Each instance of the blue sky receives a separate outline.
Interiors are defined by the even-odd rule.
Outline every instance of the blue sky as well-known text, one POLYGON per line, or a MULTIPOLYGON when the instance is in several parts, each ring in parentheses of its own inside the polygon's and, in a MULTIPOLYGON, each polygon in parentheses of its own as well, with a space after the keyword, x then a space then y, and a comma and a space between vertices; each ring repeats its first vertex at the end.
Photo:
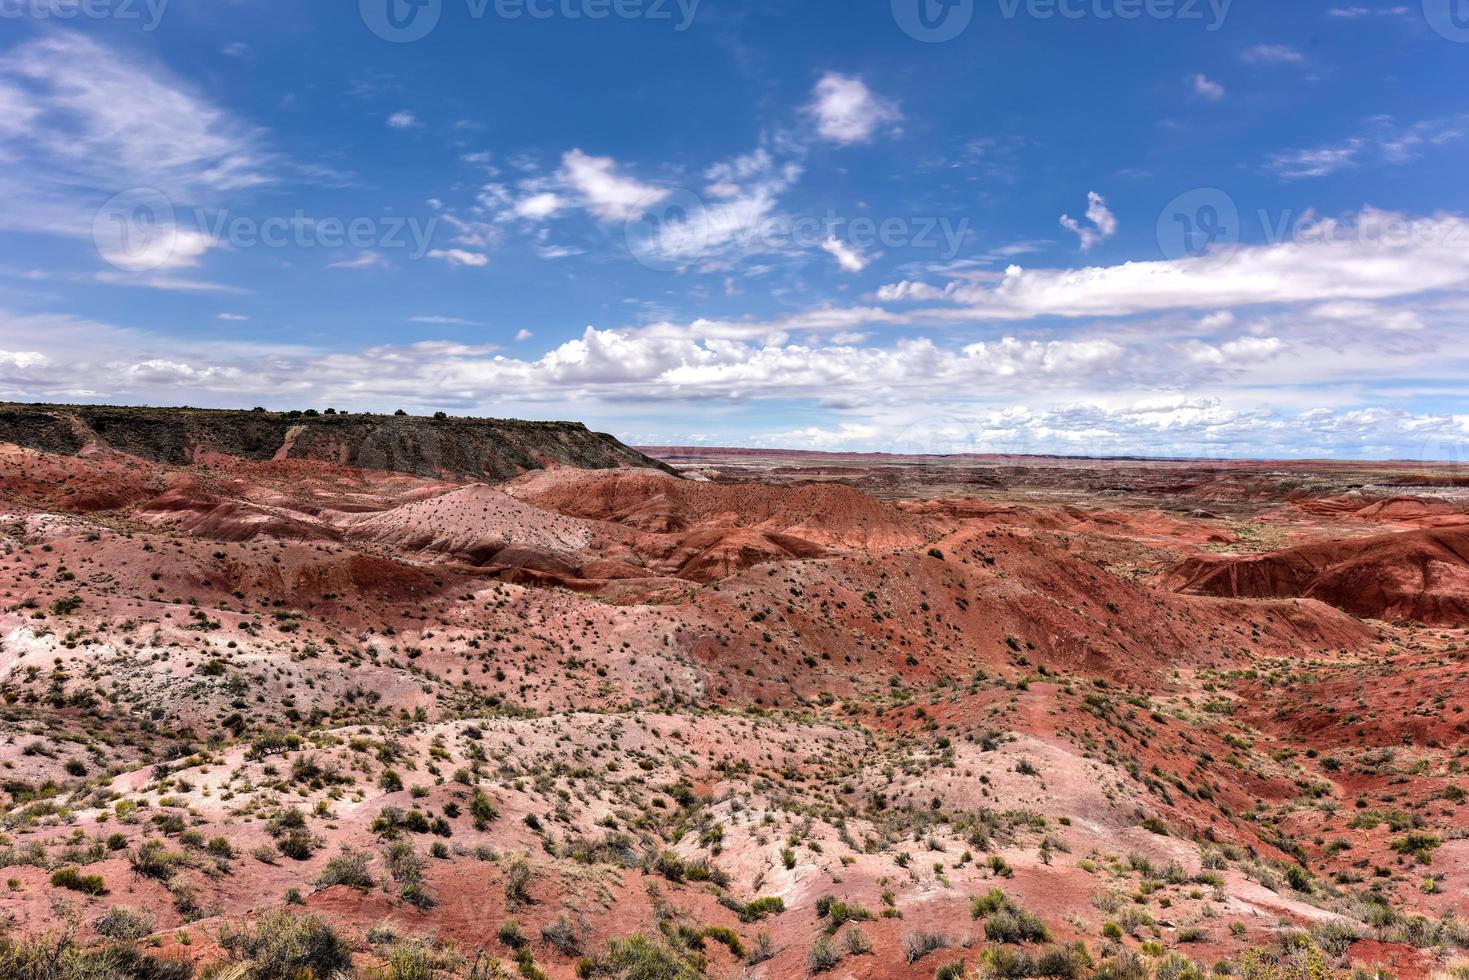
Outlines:
POLYGON ((919 0, 791 4, 697 0, 369 0, 333 4, 251 0, 0 0, 0 398, 419 411, 581 420, 633 442, 898 451, 1460 458, 1468 456, 1469 189, 1469 12, 1446 0, 1390 4, 1198 0, 919 0))

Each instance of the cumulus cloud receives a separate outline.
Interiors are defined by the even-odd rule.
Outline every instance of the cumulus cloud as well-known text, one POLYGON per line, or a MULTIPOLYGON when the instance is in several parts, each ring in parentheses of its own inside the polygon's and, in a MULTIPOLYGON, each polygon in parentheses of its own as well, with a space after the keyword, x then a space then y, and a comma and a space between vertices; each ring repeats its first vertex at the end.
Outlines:
POLYGON ((1104 198, 1098 193, 1094 191, 1088 193, 1088 206, 1085 217, 1092 224, 1086 225, 1064 213, 1060 219, 1060 226, 1078 236, 1080 248, 1083 252, 1088 251, 1098 243, 1114 235, 1117 229, 1117 220, 1107 206, 1104 198))
POLYGON ((1469 217, 1447 214, 1415 219, 1369 208, 1351 217, 1318 221, 1300 239, 1196 257, 1077 269, 1027 269, 1011 265, 997 280, 932 286, 911 280, 881 287, 876 298, 887 301, 942 301, 963 307, 954 317, 981 319, 1025 319, 1042 316, 1119 316, 1175 309, 1224 309, 1250 305, 1381 299, 1414 295, 1436 290, 1469 288, 1469 217))
POLYGON ((581 204, 596 217, 605 221, 624 221, 637 216, 669 195, 668 190, 643 183, 618 173, 616 161, 609 157, 590 156, 579 149, 572 149, 563 155, 560 175, 565 184, 579 195, 581 204))
POLYGON ((1192 88, 1195 95, 1207 101, 1221 101, 1226 97, 1226 91, 1224 86, 1210 79, 1205 75, 1200 73, 1194 75, 1191 80, 1192 88))
MULTIPOLYGON (((777 325, 710 322, 601 329, 593 326, 537 355, 510 356, 493 345, 435 340, 338 352, 222 339, 184 341, 82 320, 1 314, 0 393, 15 400, 64 399, 69 392, 122 401, 175 400, 192 404, 234 404, 287 399, 304 404, 353 401, 351 407, 365 409, 432 403, 482 413, 599 417, 638 406, 679 404, 677 418, 699 426, 730 416, 730 407, 754 400, 805 400, 814 406, 809 431, 782 428, 777 432, 825 448, 915 446, 950 439, 950 450, 1260 454, 1290 445, 1307 454, 1363 455, 1391 446, 1397 455, 1413 455, 1410 440, 1438 439, 1433 454, 1445 453, 1458 423, 1461 445, 1469 441, 1469 417, 1395 415, 1370 406, 1323 406, 1318 393, 1324 379, 1391 378, 1456 377, 1469 366, 1469 356, 1447 338, 1382 347, 1371 333, 1300 335, 1301 345, 1256 323, 1238 335, 1214 338, 1172 337, 1166 321, 1103 333, 1021 336, 1009 331, 967 342, 919 337, 872 345, 859 338, 837 347, 807 331, 803 343, 757 335, 777 325), (1184 397, 1157 393, 1184 389, 1201 394, 1184 397), (712 414, 701 413, 701 402, 719 406, 712 414), (1262 404, 1262 384, 1275 404, 1262 404)), ((840 310, 802 320, 806 328, 845 318, 840 310)), ((1198 320, 1175 323, 1172 332, 1197 330, 1198 320)))
POLYGON ((541 220, 552 216, 564 206, 560 196, 552 192, 541 192, 525 197, 514 204, 514 211, 516 216, 532 220, 541 220))
POLYGON ((895 104, 874 94, 860 78, 829 72, 818 81, 806 110, 815 120, 818 135, 824 140, 843 145, 870 142, 881 128, 899 123, 903 117, 895 104))
POLYGON ((392 129, 405 130, 417 128, 422 125, 419 119, 411 110, 400 110, 389 115, 386 120, 386 124, 392 129))
POLYGON ((854 245, 844 242, 833 236, 822 243, 821 248, 832 256, 843 270, 853 273, 860 272, 870 264, 874 257, 864 253, 862 249, 854 245))

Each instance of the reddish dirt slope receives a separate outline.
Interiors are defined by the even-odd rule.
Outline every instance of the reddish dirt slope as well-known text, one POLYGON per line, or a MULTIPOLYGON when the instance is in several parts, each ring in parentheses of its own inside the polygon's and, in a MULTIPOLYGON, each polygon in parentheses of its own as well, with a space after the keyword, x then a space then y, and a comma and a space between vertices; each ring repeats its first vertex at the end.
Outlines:
POLYGON ((1257 555, 1202 555, 1186 560, 1171 571, 1165 581, 1175 590, 1204 595, 1261 598, 1303 597, 1319 599, 1355 615, 1398 622, 1412 621, 1445 626, 1469 625, 1469 527, 1451 526, 1354 539, 1324 541, 1257 555))

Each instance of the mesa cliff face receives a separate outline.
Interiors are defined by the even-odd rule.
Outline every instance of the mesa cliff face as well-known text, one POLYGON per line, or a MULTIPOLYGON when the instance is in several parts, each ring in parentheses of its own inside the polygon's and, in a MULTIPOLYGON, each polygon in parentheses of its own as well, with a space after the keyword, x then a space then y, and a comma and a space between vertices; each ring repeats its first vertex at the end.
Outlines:
POLYGON ((500 480, 531 470, 560 465, 591 469, 643 467, 671 470, 605 434, 590 431, 582 423, 352 414, 323 415, 186 408, 146 408, 84 405, 34 405, 0 404, 0 441, 52 453, 74 455, 91 448, 116 450, 157 462, 183 465, 211 452, 254 460, 310 459, 425 476, 447 476, 500 480))

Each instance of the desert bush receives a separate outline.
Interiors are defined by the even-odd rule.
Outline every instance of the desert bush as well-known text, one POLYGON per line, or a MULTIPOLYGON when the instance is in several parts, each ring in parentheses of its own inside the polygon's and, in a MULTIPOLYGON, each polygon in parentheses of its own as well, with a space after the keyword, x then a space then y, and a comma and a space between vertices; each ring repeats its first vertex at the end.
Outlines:
POLYGON ((707 926, 702 931, 702 936, 720 943, 728 948, 731 954, 737 957, 744 957, 745 949, 737 933, 732 928, 721 926, 707 926))
POLYGON ((508 903, 512 905, 528 904, 531 900, 529 888, 533 874, 528 862, 523 858, 515 858, 504 869, 504 892, 508 903))
POLYGON ((469 810, 475 829, 481 831, 487 829, 490 823, 498 817, 498 810, 493 801, 482 789, 477 788, 469 801, 469 810))
POLYGON ((288 830, 276 839, 276 846, 282 855, 297 861, 303 861, 309 859, 320 843, 311 832, 303 827, 295 827, 288 830))
POLYGON ((219 937, 220 945, 245 968, 245 977, 249 980, 273 980, 306 974, 325 978, 351 969, 351 952, 346 942, 329 923, 315 914, 276 909, 265 913, 252 925, 236 926, 227 923, 222 927, 219 937))
POLYGON ((862 930, 854 926, 842 934, 843 947, 848 955, 864 955, 872 953, 874 948, 871 941, 862 930))
POLYGON ((1149 980, 1150 972, 1147 965, 1138 954, 1130 950, 1123 950, 1115 956, 1102 962, 1092 976, 1092 980, 1149 980))
POLYGON ((818 937, 812 944, 808 952, 806 960, 808 969, 813 973, 825 972, 835 968, 841 962, 842 954, 832 946, 828 938, 824 935, 818 937))
POLYGON ((53 886, 61 887, 81 892, 88 895, 97 896, 105 894, 107 890, 104 879, 99 875, 85 875, 77 868, 73 866, 59 869, 51 875, 50 881, 53 886))
POLYGON ((626 938, 609 940, 600 956, 591 965, 591 976, 625 978, 629 980, 698 980, 704 976, 703 965, 694 958, 641 934, 635 934, 626 938))
POLYGON ((568 916, 562 913, 552 922, 543 927, 541 933, 543 939, 563 954, 569 956, 578 956, 583 952, 581 932, 568 916))
POLYGON ((163 842, 155 839, 143 842, 128 855, 129 864, 134 874, 166 882, 174 873, 175 869, 182 861, 182 855, 169 852, 163 842))
POLYGON ((1048 941, 1049 933, 1043 922, 1033 913, 1010 904, 988 918, 985 923, 985 938, 991 942, 1006 944, 1039 943, 1048 941))
POLYGON ((934 980, 963 980, 966 966, 962 960, 956 960, 941 966, 935 971, 934 980))
POLYGON ((74 924, 58 933, 50 933, 15 939, 8 936, 0 937, 0 976, 10 980, 189 980, 193 972, 189 963, 150 957, 129 944, 116 944, 101 948, 85 949, 74 942, 74 924))
POLYGON ((945 934, 928 930, 918 930, 907 934, 902 942, 906 961, 910 964, 917 962, 926 956, 940 949, 947 948, 950 944, 950 940, 945 934))
POLYGON ((772 938, 768 932, 762 930, 757 934, 744 962, 750 965, 756 965, 773 958, 776 952, 772 938))
POLYGON ((151 913, 126 906, 118 905, 104 913, 94 921, 93 926, 98 935, 122 942, 134 942, 153 932, 155 925, 154 919, 151 913))
POLYGON ((365 890, 372 888, 376 882, 370 870, 371 857, 365 852, 354 849, 344 844, 339 855, 329 860, 315 883, 320 889, 339 884, 365 890))
POLYGON ((519 923, 513 918, 502 923, 497 930, 497 938, 504 945, 512 949, 518 949, 526 944, 526 939, 520 928, 519 923))

